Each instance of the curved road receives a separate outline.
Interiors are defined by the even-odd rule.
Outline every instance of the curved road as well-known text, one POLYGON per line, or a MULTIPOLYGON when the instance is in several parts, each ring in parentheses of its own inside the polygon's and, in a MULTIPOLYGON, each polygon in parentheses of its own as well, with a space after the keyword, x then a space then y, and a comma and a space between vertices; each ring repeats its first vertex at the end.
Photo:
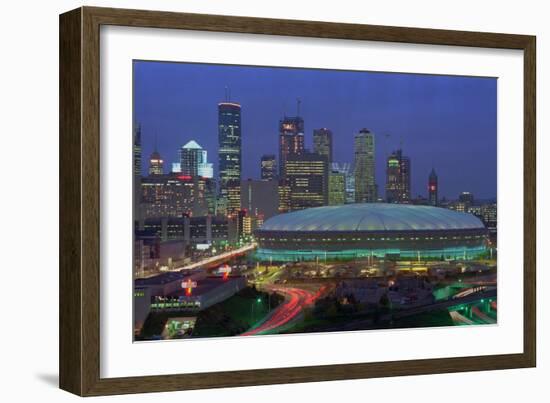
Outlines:
POLYGON ((323 293, 326 287, 321 287, 316 293, 298 288, 268 287, 270 292, 276 292, 285 296, 285 302, 278 307, 258 326, 242 334, 243 336, 263 334, 269 332, 286 325, 292 320, 298 317, 304 308, 314 303, 317 298, 323 293))

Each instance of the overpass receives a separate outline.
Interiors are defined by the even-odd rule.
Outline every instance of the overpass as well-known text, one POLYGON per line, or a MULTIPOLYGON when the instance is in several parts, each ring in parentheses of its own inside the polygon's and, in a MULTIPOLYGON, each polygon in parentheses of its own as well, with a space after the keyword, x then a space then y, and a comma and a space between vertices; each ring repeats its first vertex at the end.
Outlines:
MULTIPOLYGON (((452 307, 476 302, 486 298, 497 298, 497 289, 496 288, 486 289, 482 291, 471 293, 465 296, 456 298, 451 297, 445 300, 441 300, 434 303, 403 310, 391 312, 380 316, 376 325, 378 328, 382 324, 391 322, 392 320, 437 310, 447 309, 452 307)), ((357 320, 352 320, 348 323, 340 325, 337 327, 328 327, 322 330, 324 331, 334 331, 359 330, 371 328, 374 324, 373 319, 361 319, 357 320)))
POLYGON ((232 250, 213 256, 209 257, 193 263, 175 268, 170 271, 180 271, 189 270, 219 263, 226 261, 232 258, 246 253, 253 250, 257 247, 257 243, 251 243, 243 246, 237 249, 232 250))
POLYGON ((393 313, 393 318, 395 319, 427 312, 435 310, 447 309, 459 305, 472 303, 487 298, 497 298, 497 288, 486 288, 481 291, 473 292, 463 296, 435 302, 436 303, 421 306, 396 312, 393 313))

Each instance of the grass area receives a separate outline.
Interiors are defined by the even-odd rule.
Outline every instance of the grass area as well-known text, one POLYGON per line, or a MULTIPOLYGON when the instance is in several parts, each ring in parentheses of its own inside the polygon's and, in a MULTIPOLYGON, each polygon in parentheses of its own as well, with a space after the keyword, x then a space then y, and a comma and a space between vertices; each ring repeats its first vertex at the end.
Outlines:
POLYGON ((269 311, 269 303, 271 303, 271 309, 273 309, 281 303, 284 299, 281 295, 273 294, 270 298, 268 293, 261 292, 251 287, 242 290, 234 296, 199 313, 195 326, 193 337, 204 337, 229 336, 241 334, 265 317, 269 311))
POLYGON ((323 319, 317 318, 310 318, 296 324, 292 327, 282 332, 283 333, 303 333, 320 332, 327 331, 327 329, 332 328, 340 324, 342 325, 350 322, 350 317, 346 316, 334 316, 336 317, 323 319))
POLYGON ((386 328, 408 328, 427 327, 431 327, 454 326, 453 320, 451 318, 447 309, 442 310, 434 311, 406 317, 396 320, 390 325, 383 327, 386 328))
POLYGON ((341 331, 347 325, 354 323, 369 322, 377 321, 380 316, 388 312, 387 308, 380 308, 377 310, 370 310, 362 312, 348 312, 340 311, 331 307, 327 310, 325 305, 322 313, 315 309, 307 311, 303 321, 295 324, 292 328, 286 330, 281 333, 303 333, 318 332, 341 331))
POLYGON ((338 326, 350 325, 346 330, 367 330, 384 329, 407 328, 430 327, 455 326, 447 310, 440 310, 406 317, 393 321, 393 323, 378 323, 376 318, 377 314, 372 312, 358 315, 340 315, 329 318, 309 318, 297 324, 287 331, 282 333, 305 333, 316 332, 339 331, 338 326))

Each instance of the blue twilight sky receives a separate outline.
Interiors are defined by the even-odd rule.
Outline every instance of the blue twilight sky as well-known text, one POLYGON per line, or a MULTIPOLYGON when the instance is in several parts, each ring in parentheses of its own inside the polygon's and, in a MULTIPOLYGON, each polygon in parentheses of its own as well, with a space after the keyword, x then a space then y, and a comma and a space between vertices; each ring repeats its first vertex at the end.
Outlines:
POLYGON ((426 195, 428 176, 433 165, 439 177, 440 197, 457 198, 460 191, 471 191, 476 198, 496 198, 497 175, 497 79, 490 78, 279 68, 137 61, 134 65, 134 119, 142 125, 143 168, 147 170, 147 160, 153 150, 156 134, 158 149, 165 161, 165 170, 169 171, 171 162, 178 162, 178 147, 193 139, 208 151, 208 157, 217 171, 217 103, 224 100, 226 86, 231 89, 231 100, 242 104, 242 130, 243 178, 260 178, 259 162, 262 154, 270 153, 278 155, 278 122, 285 113, 289 116, 296 115, 296 98, 301 99, 301 115, 304 119, 306 148, 312 149, 312 133, 314 128, 327 127, 333 131, 334 162, 353 162, 353 136, 364 126, 376 134, 376 177, 380 195, 385 195, 384 158, 402 142, 403 153, 411 158, 412 196, 426 195))

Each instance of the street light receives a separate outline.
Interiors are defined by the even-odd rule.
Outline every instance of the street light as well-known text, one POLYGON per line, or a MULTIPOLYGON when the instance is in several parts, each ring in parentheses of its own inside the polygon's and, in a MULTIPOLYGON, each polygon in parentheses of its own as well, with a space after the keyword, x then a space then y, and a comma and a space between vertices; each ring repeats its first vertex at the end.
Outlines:
MULTIPOLYGON (((257 297, 256 301, 256 304, 254 304, 251 305, 251 322, 254 322, 254 315, 253 317, 254 309, 255 305, 258 304, 260 304, 262 301, 261 297, 257 297)), ((252 324, 253 326, 253 323, 252 324)))

